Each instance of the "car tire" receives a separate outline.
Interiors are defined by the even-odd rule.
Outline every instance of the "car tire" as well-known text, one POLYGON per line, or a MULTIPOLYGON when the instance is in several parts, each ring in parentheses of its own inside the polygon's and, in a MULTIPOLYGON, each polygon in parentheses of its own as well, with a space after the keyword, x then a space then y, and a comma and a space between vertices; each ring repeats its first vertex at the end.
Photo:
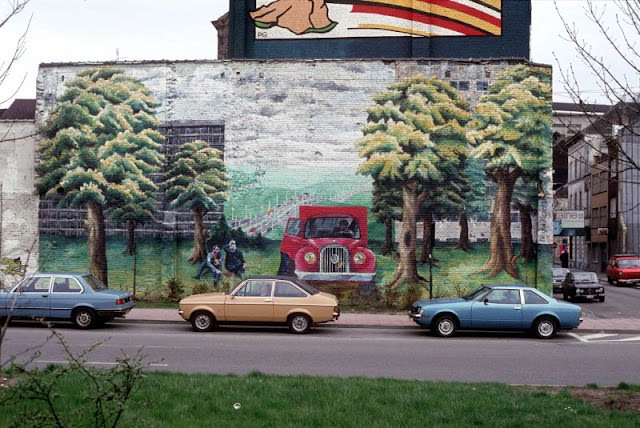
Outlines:
POLYGON ((216 324, 215 318, 211 313, 204 311, 198 311, 191 316, 191 321, 192 329, 196 332, 209 332, 215 329, 216 324))
POLYGON ((550 317, 544 316, 535 320, 533 324, 533 331, 536 336, 541 339, 550 339, 556 336, 557 330, 557 324, 555 320, 550 317))
POLYGON ((611 277, 607 277, 607 281, 610 285, 614 283, 614 281, 611 277))
POLYGON ((598 300, 600 301, 598 302, 605 302, 605 296, 600 296, 598 300))
POLYGON ((456 332, 458 327, 457 320, 454 316, 450 315, 442 315, 437 318, 434 322, 434 326, 433 330, 434 334, 440 337, 450 337, 454 336, 456 332))
POLYGON ((92 328, 97 325, 98 320, 96 314, 92 309, 88 308, 78 308, 73 311, 71 318, 72 321, 75 326, 80 329, 88 329, 92 328))
POLYGON ((289 332, 296 334, 305 334, 309 332, 311 328, 312 322, 310 318, 306 315, 302 314, 295 314, 290 316, 288 320, 289 332))

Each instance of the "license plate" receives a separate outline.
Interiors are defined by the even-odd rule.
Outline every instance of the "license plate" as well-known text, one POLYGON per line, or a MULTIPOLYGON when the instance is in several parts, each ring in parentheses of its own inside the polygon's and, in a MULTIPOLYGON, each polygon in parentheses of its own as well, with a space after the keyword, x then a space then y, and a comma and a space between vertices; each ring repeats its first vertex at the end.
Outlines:
POLYGON ((593 298, 596 296, 592 295, 587 295, 584 297, 589 298, 593 298))

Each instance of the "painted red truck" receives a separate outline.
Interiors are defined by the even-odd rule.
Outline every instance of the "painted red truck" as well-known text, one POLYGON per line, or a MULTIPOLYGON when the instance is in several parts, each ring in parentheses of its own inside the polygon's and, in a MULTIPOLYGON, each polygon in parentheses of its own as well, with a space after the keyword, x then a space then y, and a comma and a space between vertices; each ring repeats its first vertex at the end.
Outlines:
POLYGON ((359 206, 329 207, 321 206, 299 206, 299 218, 289 218, 280 247, 281 259, 279 274, 284 275, 296 274, 299 278, 308 281, 373 283, 375 273, 375 254, 368 248, 367 227, 367 208, 359 206))

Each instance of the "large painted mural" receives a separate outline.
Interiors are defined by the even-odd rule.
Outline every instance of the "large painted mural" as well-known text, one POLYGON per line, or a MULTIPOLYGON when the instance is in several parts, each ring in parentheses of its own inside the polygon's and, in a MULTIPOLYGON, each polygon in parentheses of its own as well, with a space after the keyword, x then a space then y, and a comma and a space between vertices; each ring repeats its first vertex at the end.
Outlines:
POLYGON ((239 69, 227 63, 183 64, 185 79, 176 78, 178 67, 149 64, 43 67, 39 72, 44 94, 59 92, 57 98, 39 98, 43 139, 38 148, 37 189, 41 195, 39 269, 90 271, 113 287, 135 289, 138 298, 156 298, 172 290, 173 295, 230 287, 242 276, 257 274, 293 274, 340 295, 344 300, 366 298, 399 305, 421 296, 454 296, 487 282, 522 282, 550 291, 551 242, 548 209, 551 162, 551 69, 522 62, 499 62, 479 73, 479 65, 435 62, 429 64, 368 62, 244 64, 239 69), (476 77, 463 85, 462 75, 476 77), (482 90, 468 92, 469 85, 482 90))

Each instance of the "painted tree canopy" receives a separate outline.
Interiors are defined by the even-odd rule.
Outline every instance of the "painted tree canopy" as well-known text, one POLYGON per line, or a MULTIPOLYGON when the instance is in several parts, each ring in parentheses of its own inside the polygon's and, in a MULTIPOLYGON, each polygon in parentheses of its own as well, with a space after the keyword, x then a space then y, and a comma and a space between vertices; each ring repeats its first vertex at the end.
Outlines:
POLYGON ((112 68, 97 68, 83 71, 67 84, 67 88, 59 99, 59 103, 40 132, 47 138, 39 145, 40 163, 35 170, 40 174, 36 186, 42 196, 59 199, 60 204, 75 207, 88 207, 88 218, 85 226, 87 230, 91 273, 107 284, 107 264, 105 248, 104 209, 113 209, 122 212, 149 210, 154 201, 155 186, 147 176, 160 168, 163 159, 159 151, 164 138, 157 130, 159 123, 155 118, 155 108, 159 105, 145 86, 135 78, 125 75, 123 71, 112 68))
POLYGON ((540 180, 543 173, 551 167, 551 128, 552 120, 551 75, 549 68, 519 65, 509 69, 499 76, 489 89, 489 93, 481 98, 480 103, 476 106, 473 119, 469 124, 471 130, 468 135, 470 142, 474 147, 471 155, 486 162, 484 168, 489 177, 497 183, 498 188, 495 200, 491 225, 490 248, 490 259, 483 268, 491 277, 504 270, 514 277, 519 278, 511 243, 510 220, 510 208, 516 180, 521 177, 525 180, 540 180))
POLYGON ((199 140, 183 144, 165 171, 164 181, 162 186, 171 208, 191 210, 194 216, 194 250, 189 260, 193 262, 204 259, 206 255, 205 239, 207 232, 203 225, 203 217, 208 212, 218 209, 220 204, 227 199, 227 190, 229 186, 229 178, 226 171, 221 151, 211 147, 205 142, 199 140))
POLYGON ((374 105, 368 109, 367 124, 362 127, 363 137, 355 143, 363 160, 358 169, 359 174, 370 175, 380 187, 398 188, 402 195, 402 230, 398 250, 400 258, 397 268, 389 285, 394 288, 404 283, 413 284, 423 282, 417 271, 416 260, 416 224, 420 210, 427 201, 460 199, 462 172, 468 152, 465 125, 470 119, 469 103, 449 84, 434 78, 417 77, 391 85, 388 90, 373 97, 374 105))

